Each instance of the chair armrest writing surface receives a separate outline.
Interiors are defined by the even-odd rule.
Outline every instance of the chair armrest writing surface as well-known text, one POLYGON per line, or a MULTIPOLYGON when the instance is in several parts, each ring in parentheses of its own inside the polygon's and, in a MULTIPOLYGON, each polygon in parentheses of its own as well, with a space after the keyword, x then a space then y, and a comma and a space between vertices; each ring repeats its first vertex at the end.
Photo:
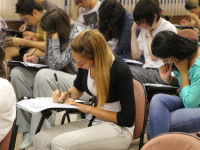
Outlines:
POLYGON ((176 87, 168 85, 156 84, 151 84, 147 83, 145 84, 144 85, 144 86, 147 92, 147 99, 150 103, 150 101, 154 94, 160 93, 173 94, 177 94, 177 91, 179 87, 176 87))
POLYGON ((7 60, 7 64, 10 66, 17 66, 28 67, 40 69, 41 68, 48 68, 48 66, 43 64, 38 64, 30 63, 19 61, 11 60, 7 60))

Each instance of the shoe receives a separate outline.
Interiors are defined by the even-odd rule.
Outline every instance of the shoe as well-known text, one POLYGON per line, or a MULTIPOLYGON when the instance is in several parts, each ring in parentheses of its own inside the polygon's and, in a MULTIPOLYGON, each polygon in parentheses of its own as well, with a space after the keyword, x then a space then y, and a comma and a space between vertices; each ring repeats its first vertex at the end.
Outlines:
POLYGON ((32 144, 32 141, 30 139, 30 133, 29 132, 25 132, 24 134, 23 132, 23 137, 21 142, 18 148, 19 149, 26 149, 28 147, 32 144))
POLYGON ((33 146, 28 149, 29 150, 34 150, 33 146))

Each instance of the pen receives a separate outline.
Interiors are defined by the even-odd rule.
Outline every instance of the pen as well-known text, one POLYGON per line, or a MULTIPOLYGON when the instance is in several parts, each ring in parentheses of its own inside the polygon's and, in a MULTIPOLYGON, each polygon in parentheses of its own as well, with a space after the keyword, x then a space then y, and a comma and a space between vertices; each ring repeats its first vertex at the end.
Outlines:
MULTIPOLYGON (((54 73, 54 78, 56 82, 57 89, 59 90, 59 94, 61 94, 61 92, 59 86, 57 75, 58 74, 54 73)), ((59 100, 59 102, 63 103, 63 101, 60 97, 59 100)))
POLYGON ((29 56, 31 56, 35 53, 36 49, 35 49, 31 55, 29 56))
POLYGON ((14 38, 18 36, 16 35, 14 36, 12 37, 14 38))
POLYGON ((57 88, 59 91, 60 93, 60 90, 58 80, 57 75, 58 74, 54 73, 54 80, 55 78, 57 88))

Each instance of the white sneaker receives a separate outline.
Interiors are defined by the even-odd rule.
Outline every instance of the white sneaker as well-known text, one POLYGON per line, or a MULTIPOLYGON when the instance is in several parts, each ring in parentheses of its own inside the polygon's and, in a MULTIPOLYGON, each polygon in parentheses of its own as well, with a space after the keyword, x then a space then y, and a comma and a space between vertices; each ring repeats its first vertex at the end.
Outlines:
POLYGON ((28 132, 24 133, 23 132, 23 137, 21 142, 18 148, 19 149, 25 149, 31 145, 32 143, 32 141, 30 139, 30 133, 28 132))
POLYGON ((34 150, 33 146, 28 149, 29 150, 34 150))

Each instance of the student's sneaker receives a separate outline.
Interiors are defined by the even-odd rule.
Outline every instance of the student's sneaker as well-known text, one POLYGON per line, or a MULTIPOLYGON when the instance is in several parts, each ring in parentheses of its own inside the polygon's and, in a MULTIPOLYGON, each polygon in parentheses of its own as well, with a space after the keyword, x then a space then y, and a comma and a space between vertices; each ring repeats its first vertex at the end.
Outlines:
POLYGON ((24 134, 23 132, 23 137, 21 142, 18 148, 19 149, 25 149, 31 145, 32 143, 31 139, 30 138, 30 133, 29 132, 25 132, 24 134))

